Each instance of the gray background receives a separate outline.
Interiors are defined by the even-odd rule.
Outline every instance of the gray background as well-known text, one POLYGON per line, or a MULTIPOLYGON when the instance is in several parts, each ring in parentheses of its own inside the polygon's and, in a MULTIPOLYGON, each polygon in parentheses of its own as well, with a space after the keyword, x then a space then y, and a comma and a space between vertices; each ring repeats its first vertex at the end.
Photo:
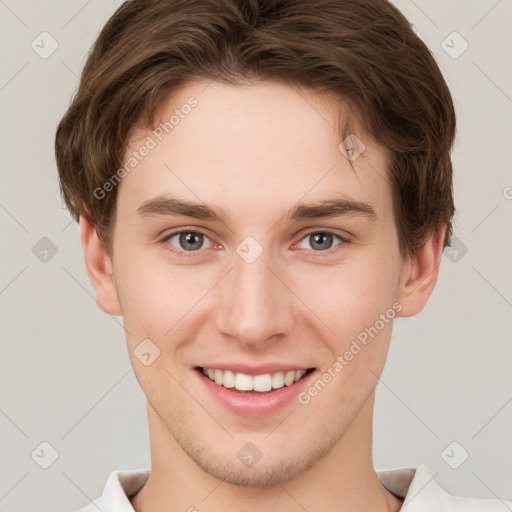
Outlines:
MULTIPOLYGON (((78 228, 61 205, 53 147, 56 125, 68 106, 91 43, 120 2, 95 0, 39 2, 0 0, 2 67, 0 71, 0 103, 2 108, 0 221, 2 237, 0 288, 1 325, 0 468, 0 511, 69 511, 83 506, 99 495, 112 470, 150 467, 144 396, 130 367, 120 318, 110 317, 97 309, 83 263, 78 228), (52 463, 52 448, 59 456, 46 470, 39 466, 52 463), (53 42, 43 31, 47 31, 59 46, 50 56, 53 42)), ((510 170, 512 83, 510 63, 512 2, 508 0, 395 0, 435 55, 455 97, 459 126, 456 146, 453 154, 457 213, 455 250, 444 254, 438 285, 426 309, 416 317, 397 320, 389 358, 377 391, 374 453, 376 470, 427 464, 438 482, 453 494, 512 499, 512 387, 511 383, 512 243, 510 232, 512 216, 512 176, 510 170)))

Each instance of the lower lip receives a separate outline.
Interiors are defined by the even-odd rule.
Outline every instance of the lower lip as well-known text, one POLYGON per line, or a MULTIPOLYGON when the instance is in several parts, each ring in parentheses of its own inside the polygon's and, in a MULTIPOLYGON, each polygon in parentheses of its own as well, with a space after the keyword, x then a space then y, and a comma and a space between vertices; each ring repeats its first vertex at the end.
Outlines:
POLYGON ((303 388, 314 378, 317 370, 314 370, 296 382, 291 385, 260 394, 246 394, 237 392, 217 384, 204 375, 201 370, 195 369, 200 379, 215 398, 229 410, 234 413, 241 416, 251 416, 253 417, 270 415, 278 411, 294 401, 303 388))

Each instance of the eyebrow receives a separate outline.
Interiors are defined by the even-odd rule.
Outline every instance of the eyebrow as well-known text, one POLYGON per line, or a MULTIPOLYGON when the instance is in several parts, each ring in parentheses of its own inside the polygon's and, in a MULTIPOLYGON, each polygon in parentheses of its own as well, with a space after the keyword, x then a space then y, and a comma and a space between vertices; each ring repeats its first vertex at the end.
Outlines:
POLYGON ((376 212, 370 204, 365 202, 342 198, 331 200, 325 200, 310 204, 299 203, 286 214, 285 219, 294 220, 298 220, 324 218, 334 217, 348 215, 361 215, 369 217, 373 220, 377 218, 376 212))
MULTIPOLYGON (((362 215, 374 220, 377 216, 376 211, 369 203, 341 198, 330 200, 325 200, 310 204, 300 203, 295 206, 284 215, 284 219, 295 221, 310 219, 327 218, 349 215, 362 215)), ((184 216, 202 220, 211 220, 225 223, 226 217, 224 210, 218 212, 204 204, 186 201, 165 196, 158 196, 143 203, 136 210, 137 214, 143 217, 152 216, 184 216)))

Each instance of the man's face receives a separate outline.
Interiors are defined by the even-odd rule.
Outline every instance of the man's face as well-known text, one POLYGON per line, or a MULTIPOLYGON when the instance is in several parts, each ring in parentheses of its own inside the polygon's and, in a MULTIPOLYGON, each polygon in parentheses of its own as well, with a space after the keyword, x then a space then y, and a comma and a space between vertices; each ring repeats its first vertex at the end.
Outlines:
POLYGON ((138 380, 148 400, 149 406, 182 449, 204 470, 221 479, 244 485, 266 485, 290 479, 313 465, 339 442, 372 395, 386 358, 402 271, 384 151, 356 127, 353 133, 366 145, 362 154, 351 163, 340 149, 335 129, 336 103, 307 92, 270 82, 241 86, 193 83, 174 95, 160 112, 161 121, 169 120, 177 108, 179 120, 162 140, 151 131, 137 130, 131 137, 126 160, 145 143, 152 149, 123 179, 118 190, 117 218, 113 238, 113 273, 127 333, 128 350, 138 380), (334 216, 294 215, 299 207, 344 199, 334 216), (196 203, 215 212, 219 216, 195 216, 193 208, 174 215, 167 199, 196 203), (255 383, 262 390, 274 383, 276 390, 247 393, 217 384, 202 373, 202 368, 233 371, 210 372, 218 382, 243 387, 255 383), (309 370, 300 380, 290 386, 287 373, 294 370, 309 370), (191 96, 198 102, 193 108, 181 108, 191 96), (325 372, 331 375, 315 386, 325 372), (161 352, 153 361, 155 346, 161 352))

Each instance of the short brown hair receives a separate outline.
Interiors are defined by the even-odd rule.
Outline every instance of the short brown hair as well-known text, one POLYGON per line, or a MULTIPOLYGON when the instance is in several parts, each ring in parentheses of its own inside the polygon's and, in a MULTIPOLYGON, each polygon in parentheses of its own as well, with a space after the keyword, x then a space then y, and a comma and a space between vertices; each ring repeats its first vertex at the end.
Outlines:
POLYGON ((206 79, 235 83, 245 80, 274 80, 335 94, 353 107, 368 134, 390 152, 388 178, 392 192, 395 218, 402 256, 411 256, 433 230, 446 226, 445 246, 450 243, 454 210, 452 184, 452 165, 450 155, 455 135, 455 113, 450 91, 431 52, 415 33, 404 16, 388 0, 130 0, 121 5, 101 31, 87 59, 77 92, 56 133, 55 148, 62 195, 75 221, 81 213, 94 225, 107 250, 111 252, 111 235, 115 219, 117 189, 99 200, 95 192, 120 168, 130 132, 138 122, 151 129, 155 114, 169 93, 194 80, 206 79))

